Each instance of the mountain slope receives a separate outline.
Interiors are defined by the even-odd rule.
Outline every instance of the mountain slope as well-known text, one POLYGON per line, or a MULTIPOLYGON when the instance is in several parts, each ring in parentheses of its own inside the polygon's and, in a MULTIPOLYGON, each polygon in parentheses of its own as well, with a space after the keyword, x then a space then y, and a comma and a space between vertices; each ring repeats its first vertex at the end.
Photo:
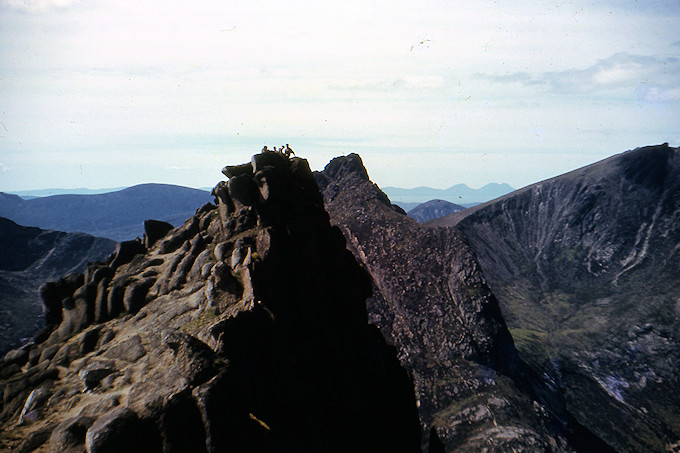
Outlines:
POLYGON ((108 452, 329 451, 419 451, 420 439, 416 402, 410 377, 398 362, 395 351, 367 320, 365 301, 371 290, 369 277, 347 249, 341 232, 330 224, 307 161, 271 152, 255 155, 251 163, 223 169, 230 179, 215 186, 216 205, 205 204, 180 227, 153 242, 150 230, 144 245, 136 240, 122 243, 110 261, 89 267, 78 279, 64 278, 50 284, 41 291, 49 315, 61 321, 46 341, 9 352, 0 366, 0 386, 3 396, 0 412, 0 449, 108 452))
POLYGON ((548 408, 536 400, 525 385, 530 378, 521 371, 516 352, 494 296, 490 291, 473 254, 461 233, 454 228, 426 228, 394 209, 386 195, 370 181, 359 156, 353 154, 332 160, 316 177, 332 222, 340 226, 348 240, 348 245, 372 276, 374 291, 367 304, 369 318, 398 349, 401 362, 413 374, 419 399, 421 422, 425 431, 442 442, 447 451, 513 450, 571 451, 566 438, 581 437, 584 452, 601 445, 586 432, 568 422, 568 415, 562 412, 558 402, 550 401, 550 391, 543 389, 548 408))
POLYGON ((99 238, 80 233, 69 233, 42 230, 34 227, 23 227, 7 219, 0 218, 0 320, 0 355, 19 344, 20 340, 32 337, 38 329, 44 326, 44 317, 38 291, 39 286, 45 281, 71 272, 82 272, 88 262, 103 259, 115 249, 115 243, 109 239, 99 238))
POLYGON ((465 234, 476 253, 491 287, 497 296, 520 353, 540 372, 550 376, 558 383, 569 407, 579 420, 620 451, 666 451, 680 446, 680 380, 680 298, 680 152, 666 144, 632 150, 562 176, 533 185, 486 204, 434 221, 429 225, 456 225, 465 234))
POLYGON ((8 218, 20 224, 69 232, 81 232, 117 240, 128 240, 143 235, 143 220, 150 218, 165 221, 177 226, 194 213, 196 209, 209 200, 209 193, 200 190, 164 184, 143 184, 118 191, 92 195, 57 195, 26 200, 6 194, 0 195, 0 216, 8 218))

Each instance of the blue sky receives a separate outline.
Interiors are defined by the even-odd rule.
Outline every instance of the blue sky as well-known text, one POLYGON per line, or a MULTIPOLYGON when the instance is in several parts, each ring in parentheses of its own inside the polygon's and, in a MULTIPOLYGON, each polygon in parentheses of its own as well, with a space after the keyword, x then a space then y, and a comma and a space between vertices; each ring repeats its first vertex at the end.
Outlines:
POLYGON ((438 1, 368 0, 339 2, 254 0, 249 2, 187 1, 0 0, 0 191, 62 187, 118 187, 151 181, 199 187, 213 186, 221 177, 221 166, 245 161, 263 146, 287 144, 319 170, 334 156, 355 152, 361 154, 373 180, 382 186, 414 187, 422 185, 443 188, 462 182, 476 188, 490 182, 506 182, 518 188, 568 171, 634 147, 665 142, 680 146, 680 1, 438 1))

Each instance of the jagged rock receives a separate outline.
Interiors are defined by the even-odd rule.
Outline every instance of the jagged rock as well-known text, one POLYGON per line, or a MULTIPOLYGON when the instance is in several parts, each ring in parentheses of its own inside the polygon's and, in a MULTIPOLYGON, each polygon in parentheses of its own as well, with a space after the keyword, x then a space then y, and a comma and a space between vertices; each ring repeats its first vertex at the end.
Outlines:
POLYGON ((288 169, 289 163, 289 159, 277 152, 263 152, 252 156, 251 160, 252 170, 252 175, 268 167, 279 169, 283 171, 288 169))
POLYGON ((205 239, 198 233, 190 242, 190 248, 179 263, 174 271, 173 275, 168 285, 168 289, 171 291, 178 288, 185 283, 188 275, 198 255, 202 252, 206 245, 205 239))
POLYGON ((143 243, 138 239, 119 242, 113 256, 113 259, 110 264, 111 268, 116 268, 124 264, 130 263, 136 255, 145 253, 146 250, 143 243))
POLYGON ((64 452, 73 453, 85 451, 85 443, 87 431, 94 421, 91 417, 77 416, 65 420, 58 425, 51 434, 49 442, 50 451, 57 452, 64 452))
POLYGON ((222 169, 222 173, 230 179, 234 177, 243 175, 247 176, 251 176, 253 173, 253 166, 250 162, 245 164, 234 166, 226 166, 222 169))
POLYGON ((36 416, 35 413, 38 408, 51 396, 50 390, 44 387, 39 387, 31 392, 27 398, 19 418, 18 424, 21 425, 25 422, 30 421, 35 421, 36 416))
POLYGON ((152 278, 146 278, 146 279, 134 281, 127 286, 124 293, 123 302, 125 309, 128 313, 134 314, 146 304, 146 299, 148 291, 152 287, 156 280, 152 278))
POLYGON ((67 343, 62 345, 54 356, 51 362, 53 366, 66 366, 74 360, 78 355, 79 351, 77 351, 75 346, 71 343, 67 343))
POLYGON ((45 320, 47 325, 56 326, 60 324, 62 320, 62 302, 64 298, 71 297, 77 289, 84 284, 84 274, 70 274, 54 282, 47 282, 40 286, 39 291, 45 310, 45 320))
POLYGON ((115 372, 115 370, 110 368, 104 367, 95 367, 80 371, 79 376, 85 386, 86 390, 91 390, 97 387, 104 378, 115 372))
POLYGON ((215 201, 221 221, 222 232, 225 236, 231 231, 227 229, 226 232, 224 229, 228 222, 230 214, 234 212, 235 209, 228 190, 228 184, 224 181, 220 181, 215 187, 212 192, 213 196, 215 197, 215 201))
POLYGON ((158 240, 164 237, 174 228, 172 224, 162 221, 150 219, 144 221, 144 228, 145 232, 144 237, 144 245, 146 249, 150 249, 158 240))
MULTIPOLYGON (((231 231, 235 234, 239 234, 253 228, 257 225, 258 217, 255 211, 249 206, 245 206, 239 211, 240 215, 237 217, 235 222, 228 222, 228 226, 232 227, 231 231)), ((225 230, 228 228, 225 226, 225 230)))
POLYGON ((21 366, 27 362, 29 357, 29 351, 30 347, 27 346, 13 350, 7 352, 3 359, 3 366, 8 366, 14 364, 21 366))
POLYGON ((86 445, 88 453, 150 452, 156 450, 152 442, 147 428, 134 411, 122 406, 111 410, 97 419, 88 429, 86 435, 86 445))
POLYGON ((99 336, 102 329, 102 326, 95 326, 81 334, 78 344, 78 348, 80 355, 84 355, 95 350, 99 340, 99 336))
POLYGON ((217 261, 225 261, 227 257, 228 252, 232 246, 227 242, 222 242, 218 244, 217 244, 214 249, 214 255, 217 261))
POLYGON ((28 453, 32 452, 41 446, 49 440, 51 434, 54 427, 52 426, 47 426, 47 427, 35 431, 29 434, 27 438, 23 440, 19 446, 12 453, 28 453))
POLYGON ((107 320, 109 316, 108 309, 108 291, 109 285, 111 281, 110 278, 104 278, 98 282, 97 287, 94 308, 94 322, 103 322, 107 320))
POLYGON ((228 183, 228 189, 230 197, 234 204, 235 210, 237 211, 245 206, 254 206, 257 201, 259 194, 258 188, 252 177, 245 175, 240 175, 230 179, 228 183))
POLYGON ((125 310, 124 299, 126 288, 125 286, 111 283, 109 287, 109 290, 107 298, 107 310, 109 318, 113 318, 119 315, 125 310))
POLYGON ((207 265, 211 265, 212 253, 211 249, 206 249, 199 253, 199 254, 194 261, 190 270, 187 277, 191 280, 196 280, 203 277, 201 277, 203 273, 203 268, 207 265))
POLYGON ((164 254, 174 252, 197 234, 199 230, 199 221, 196 216, 192 216, 185 224, 174 230, 161 241, 159 247, 159 253, 164 254))
POLYGON ((51 360, 60 348, 60 345, 55 344, 44 348, 41 352, 38 361, 38 363, 42 362, 46 360, 48 361, 51 360))

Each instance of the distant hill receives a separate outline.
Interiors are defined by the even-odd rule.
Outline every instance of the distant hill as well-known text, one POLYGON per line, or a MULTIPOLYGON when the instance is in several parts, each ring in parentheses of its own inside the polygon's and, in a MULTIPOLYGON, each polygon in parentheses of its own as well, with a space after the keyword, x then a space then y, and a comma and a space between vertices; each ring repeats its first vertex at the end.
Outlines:
POLYGON ((93 189, 83 188, 66 189, 60 188, 38 189, 34 190, 12 191, 7 193, 19 196, 24 199, 31 199, 40 197, 44 197, 56 195, 89 195, 107 193, 123 190, 126 187, 118 187, 116 188, 93 189))
POLYGON ((411 210, 407 212, 408 216, 421 223, 425 222, 449 215, 467 209, 463 206, 443 200, 430 200, 430 201, 420 204, 411 210))
POLYGON ((179 186, 163 184, 142 184, 118 191, 92 195, 72 194, 56 195, 25 200, 16 195, 0 193, 0 215, 21 224, 68 232, 82 232, 119 241, 132 239, 143 234, 143 221, 150 218, 165 221, 177 226, 194 214, 196 209, 211 200, 209 192, 201 190, 179 186))
POLYGON ((424 186, 408 189, 393 187, 384 187, 382 189, 388 196, 392 202, 403 207, 401 203, 423 203, 431 200, 438 199, 462 205, 487 202, 516 190, 507 184, 490 183, 478 189, 473 189, 464 184, 457 184, 446 189, 438 189, 424 186))
POLYGON ((103 259, 114 251, 115 245, 114 241, 81 233, 67 233, 56 231, 48 231, 33 227, 24 227, 4 218, 0 218, 0 354, 21 343, 20 339, 30 337, 43 325, 42 304, 38 294, 38 287, 44 282, 72 272, 81 272, 88 262, 103 259))

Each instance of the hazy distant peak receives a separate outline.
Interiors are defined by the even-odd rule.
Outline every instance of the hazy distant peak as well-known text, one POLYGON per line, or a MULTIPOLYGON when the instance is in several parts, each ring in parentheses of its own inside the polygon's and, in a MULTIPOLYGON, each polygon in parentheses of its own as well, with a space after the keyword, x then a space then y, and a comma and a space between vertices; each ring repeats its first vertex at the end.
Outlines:
POLYGON ((383 190, 390 198, 395 203, 403 202, 408 203, 423 203, 433 199, 439 199, 459 204, 462 203, 468 204, 485 202, 502 196, 515 190, 515 189, 506 183, 490 183, 478 189, 474 189, 463 183, 458 183, 446 189, 440 189, 423 186, 408 189, 395 187, 384 187, 383 190))

